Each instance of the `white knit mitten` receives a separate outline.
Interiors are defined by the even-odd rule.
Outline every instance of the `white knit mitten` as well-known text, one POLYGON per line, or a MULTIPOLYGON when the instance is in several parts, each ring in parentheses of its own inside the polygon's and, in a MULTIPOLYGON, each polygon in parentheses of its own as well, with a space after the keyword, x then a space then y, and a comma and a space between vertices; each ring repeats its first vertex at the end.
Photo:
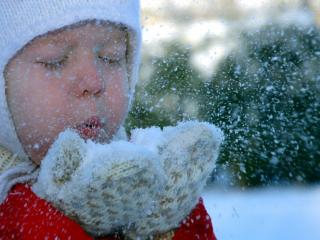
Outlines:
POLYGON ((199 200, 200 194, 203 189, 215 166, 215 163, 219 153, 219 149, 224 137, 222 131, 212 124, 194 121, 179 123, 176 127, 165 127, 162 132, 159 128, 141 129, 137 129, 132 132, 132 142, 146 147, 159 155, 161 164, 167 176, 167 180, 164 190, 156 193, 154 201, 158 202, 159 207, 154 209, 150 214, 134 223, 127 231, 126 235, 131 239, 145 239, 149 236, 177 228, 183 219, 188 216, 199 200))
POLYGON ((158 207, 157 202, 149 201, 155 197, 157 191, 162 191, 164 184, 164 180, 165 176, 159 164, 158 156, 145 148, 125 141, 116 141, 109 144, 98 144, 89 140, 85 142, 79 135, 71 130, 67 130, 61 133, 42 162, 38 180, 33 186, 33 191, 38 195, 54 204, 54 206, 61 210, 68 216, 74 219, 83 226, 85 230, 95 236, 105 235, 121 227, 130 225, 132 220, 144 218, 147 213, 158 207))

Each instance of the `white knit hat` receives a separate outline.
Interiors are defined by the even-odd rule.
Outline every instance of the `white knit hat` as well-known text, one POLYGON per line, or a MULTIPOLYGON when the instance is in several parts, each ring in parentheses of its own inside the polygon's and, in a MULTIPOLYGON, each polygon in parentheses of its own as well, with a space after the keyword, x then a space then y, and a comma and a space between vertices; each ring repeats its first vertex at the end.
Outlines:
POLYGON ((14 124, 10 113, 8 107, 5 88, 4 71, 6 65, 16 52, 21 49, 24 45, 37 36, 59 28, 85 20, 104 20, 123 24, 128 27, 130 40, 129 47, 129 63, 130 101, 131 101, 138 75, 141 41, 140 12, 140 5, 139 0, 0 0, 0 50, 0 121, 1 125, 0 136, 0 145, 17 154, 24 159, 26 155, 16 133, 14 124))

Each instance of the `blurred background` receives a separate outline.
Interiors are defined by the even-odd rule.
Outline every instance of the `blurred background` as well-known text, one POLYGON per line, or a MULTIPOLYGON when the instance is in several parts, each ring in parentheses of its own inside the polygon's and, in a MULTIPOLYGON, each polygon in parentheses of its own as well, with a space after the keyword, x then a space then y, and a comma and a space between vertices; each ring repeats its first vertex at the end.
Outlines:
POLYGON ((139 127, 175 125, 178 121, 196 119, 210 122, 220 127, 224 131, 226 138, 217 165, 204 195, 210 215, 212 216, 218 239, 320 239, 320 231, 316 225, 320 220, 320 63, 320 0, 159 0, 155 1, 141 0, 143 31, 143 50, 140 82, 137 88, 135 101, 126 125, 128 130, 139 127))

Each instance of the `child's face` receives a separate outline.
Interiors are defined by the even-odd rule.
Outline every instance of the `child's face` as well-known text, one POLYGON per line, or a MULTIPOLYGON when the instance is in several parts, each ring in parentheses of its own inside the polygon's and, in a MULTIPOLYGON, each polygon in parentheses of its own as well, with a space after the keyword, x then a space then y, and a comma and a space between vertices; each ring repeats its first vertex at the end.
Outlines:
POLYGON ((111 24, 97 25, 90 23, 82 25, 51 33, 34 40, 29 44, 10 61, 6 68, 5 74, 7 86, 7 95, 8 103, 16 128, 19 137, 27 153, 35 163, 39 163, 58 134, 66 128, 76 128, 84 138, 100 139, 98 141, 106 141, 116 132, 125 117, 128 105, 128 81, 126 60, 127 42, 127 32, 111 24))

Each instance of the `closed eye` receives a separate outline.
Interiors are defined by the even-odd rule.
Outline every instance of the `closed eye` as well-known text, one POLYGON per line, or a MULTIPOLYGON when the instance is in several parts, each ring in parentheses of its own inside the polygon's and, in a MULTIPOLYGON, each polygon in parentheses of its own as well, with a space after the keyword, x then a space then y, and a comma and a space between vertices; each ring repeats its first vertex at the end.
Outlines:
POLYGON ((122 59, 120 58, 115 57, 103 56, 99 56, 99 60, 100 58, 104 63, 112 65, 120 65, 122 61, 122 59))
POLYGON ((52 70, 57 70, 62 68, 66 63, 66 62, 68 59, 68 55, 67 55, 62 58, 57 60, 50 60, 48 61, 42 60, 35 62, 38 63, 44 66, 45 68, 54 71, 52 70))

